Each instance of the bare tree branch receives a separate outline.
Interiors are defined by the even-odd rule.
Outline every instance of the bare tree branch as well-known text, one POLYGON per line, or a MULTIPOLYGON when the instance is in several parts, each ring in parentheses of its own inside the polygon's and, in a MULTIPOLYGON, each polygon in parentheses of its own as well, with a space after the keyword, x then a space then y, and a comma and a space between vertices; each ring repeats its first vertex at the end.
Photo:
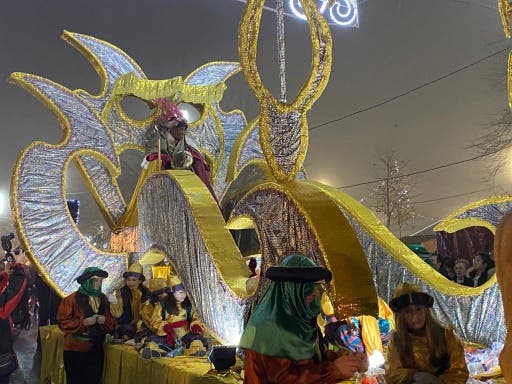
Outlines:
POLYGON ((485 180, 493 180, 497 174, 504 169, 507 164, 507 153, 506 149, 512 147, 512 113, 508 107, 502 111, 501 115, 484 126, 485 133, 474 143, 467 147, 480 155, 487 155, 487 171, 484 175, 485 180))
POLYGON ((368 196, 363 200, 368 200, 370 207, 374 209, 376 213, 380 213, 385 217, 386 225, 389 229, 393 223, 398 227, 399 236, 401 236, 402 229, 405 223, 416 216, 416 212, 412 202, 417 196, 412 193, 416 185, 415 179, 410 176, 401 176, 404 172, 408 164, 407 161, 398 159, 394 151, 389 150, 378 156, 378 161, 375 165, 379 167, 379 177, 383 179, 377 186, 368 190, 368 196))

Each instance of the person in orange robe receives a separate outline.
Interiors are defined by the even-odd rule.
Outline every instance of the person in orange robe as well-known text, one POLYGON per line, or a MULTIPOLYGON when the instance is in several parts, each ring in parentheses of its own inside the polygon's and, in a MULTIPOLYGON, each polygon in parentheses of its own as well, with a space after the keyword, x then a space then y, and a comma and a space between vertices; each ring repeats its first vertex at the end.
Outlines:
POLYGON ((96 267, 87 267, 77 280, 80 285, 78 290, 62 300, 57 313, 58 326, 64 333, 64 366, 68 384, 85 384, 100 383, 102 378, 104 354, 103 349, 103 344, 106 334, 113 331, 116 326, 116 321, 110 312, 109 303, 106 296, 101 291, 102 280, 108 276, 107 272, 96 267))

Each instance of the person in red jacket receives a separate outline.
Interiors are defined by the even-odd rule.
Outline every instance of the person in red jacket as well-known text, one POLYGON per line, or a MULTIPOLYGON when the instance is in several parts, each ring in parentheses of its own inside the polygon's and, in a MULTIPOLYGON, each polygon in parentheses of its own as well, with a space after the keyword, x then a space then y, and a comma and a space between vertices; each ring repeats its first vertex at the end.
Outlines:
POLYGON ((108 276, 107 272, 96 267, 87 267, 77 280, 81 287, 75 292, 63 299, 57 313, 58 326, 64 333, 64 365, 68 384, 82 384, 101 383, 104 357, 103 344, 106 334, 113 331, 116 326, 116 321, 110 311, 108 299, 101 291, 102 280, 108 276))
POLYGON ((154 127, 150 127, 144 134, 144 138, 146 154, 142 166, 146 168, 148 162, 158 160, 158 150, 160 150, 160 158, 162 162, 163 169, 186 169, 192 171, 200 178, 210 191, 213 197, 217 200, 212 184, 210 168, 203 154, 200 150, 199 145, 187 134, 188 130, 188 124, 182 113, 176 104, 167 98, 159 98, 153 103, 161 110, 161 114, 157 119, 154 127))
POLYGON ((23 296, 27 285, 27 271, 26 266, 22 263, 24 258, 23 252, 18 253, 17 255, 11 252, 5 252, 12 257, 13 261, 6 262, 4 270, 0 274, 0 384, 8 384, 10 374, 18 368, 18 364, 16 355, 13 349, 13 343, 12 330, 10 316, 12 312, 16 307, 23 296))

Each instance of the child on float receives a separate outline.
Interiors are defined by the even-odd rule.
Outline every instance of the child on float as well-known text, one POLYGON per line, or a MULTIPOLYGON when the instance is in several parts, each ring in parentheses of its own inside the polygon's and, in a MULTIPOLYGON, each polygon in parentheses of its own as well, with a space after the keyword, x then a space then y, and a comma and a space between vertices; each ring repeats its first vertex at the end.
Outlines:
POLYGON ((149 296, 149 289, 142 284, 146 278, 142 272, 142 266, 138 263, 133 263, 123 275, 125 285, 114 293, 115 298, 110 306, 113 316, 117 319, 118 325, 117 331, 120 338, 129 339, 134 338, 139 320, 141 320, 140 313, 142 304, 148 300, 149 296))
POLYGON ((163 279, 153 279, 153 283, 159 283, 158 290, 151 290, 150 299, 145 302, 141 309, 141 316, 149 332, 145 332, 146 341, 152 341, 159 345, 160 349, 168 350, 180 347, 188 347, 193 340, 200 340, 206 348, 207 343, 203 336, 203 330, 191 303, 181 282, 177 276, 172 276, 169 280, 169 284, 163 279))
POLYGON ((339 321, 334 315, 333 306, 325 292, 321 299, 322 307, 322 314, 318 317, 317 321, 325 337, 324 343, 327 343, 327 348, 331 350, 347 349, 351 352, 362 352, 370 356, 377 351, 383 354, 383 347, 388 345, 390 332, 394 326, 393 315, 392 311, 384 300, 378 297, 378 305, 379 311, 377 319, 372 316, 364 316, 353 317, 339 321))
POLYGON ((150 321, 150 328, 158 335, 166 334, 166 343, 169 347, 174 349, 182 343, 187 349, 193 340, 200 340, 206 348, 207 343, 203 336, 203 328, 192 305, 183 285, 178 276, 171 276, 170 283, 171 294, 168 294, 164 302, 156 304, 154 309, 152 318, 150 321))
POLYGON ((468 377, 468 372, 465 361, 463 344, 454 333, 452 327, 443 327, 434 317, 430 309, 433 305, 434 299, 415 285, 407 282, 399 284, 389 305, 395 314, 395 330, 391 335, 386 364, 386 384, 428 384, 432 383, 443 384, 465 384, 468 377))

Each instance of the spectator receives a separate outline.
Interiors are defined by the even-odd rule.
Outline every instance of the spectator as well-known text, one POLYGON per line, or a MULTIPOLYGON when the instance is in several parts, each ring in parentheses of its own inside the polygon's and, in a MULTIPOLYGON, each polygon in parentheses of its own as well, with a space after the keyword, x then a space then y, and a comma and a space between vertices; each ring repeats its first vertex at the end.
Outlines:
MULTIPOLYGON (((45 282, 40 274, 36 273, 34 278, 35 282, 37 300, 39 305, 38 310, 38 315, 39 319, 38 326, 41 327, 43 326, 57 324, 57 311, 61 301, 61 299, 54 289, 53 289, 45 282)), ((37 351, 41 349, 40 337, 38 334, 37 343, 37 351)))
POLYGON ((455 261, 454 268, 454 272, 455 274, 452 280, 457 283, 463 285, 472 287, 473 285, 473 281, 466 276, 466 271, 469 264, 467 260, 465 259, 459 259, 455 261))
POLYGON ((449 264, 449 260, 446 259, 441 255, 436 252, 435 252, 430 255, 431 265, 441 274, 447 278, 452 279, 454 275, 454 273, 452 269, 449 264))
POLYGON ((27 269, 23 263, 25 258, 24 253, 20 251, 17 255, 12 252, 6 252, 6 255, 12 256, 14 261, 6 262, 4 269, 0 274, 0 384, 9 384, 9 375, 18 368, 18 362, 13 347, 13 339, 10 316, 12 312, 16 307, 23 296, 27 285, 27 269))
POLYGON ((475 255, 473 262, 473 267, 468 270, 467 275, 472 281, 472 286, 477 287, 485 283, 488 279, 494 275, 494 263, 491 259, 488 253, 480 252, 475 255))

